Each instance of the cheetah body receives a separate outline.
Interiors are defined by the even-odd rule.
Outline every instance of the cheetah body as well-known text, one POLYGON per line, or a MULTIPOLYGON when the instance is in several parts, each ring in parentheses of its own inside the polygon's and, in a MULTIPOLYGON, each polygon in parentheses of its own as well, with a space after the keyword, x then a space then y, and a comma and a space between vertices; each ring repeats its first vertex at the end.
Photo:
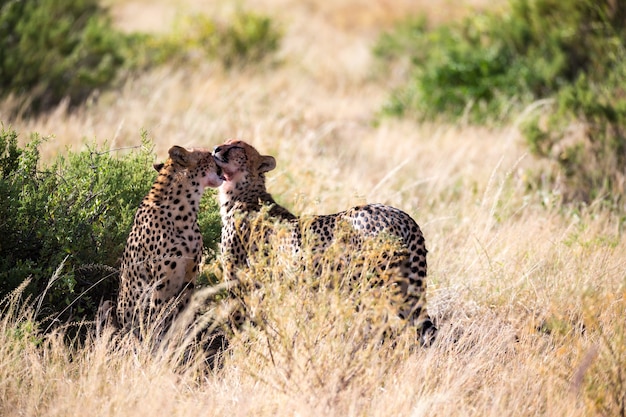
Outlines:
POLYGON ((407 320, 417 329, 421 343, 427 345, 431 343, 437 331, 426 310, 425 296, 427 267, 425 240, 417 223, 406 213, 396 208, 380 204, 371 204, 354 207, 339 213, 298 218, 276 202, 266 190, 265 173, 275 168, 276 163, 274 157, 261 155, 252 146, 242 141, 231 140, 215 148, 214 155, 217 163, 223 170, 225 181, 219 189, 222 222, 223 226, 221 247, 225 278, 229 280, 236 279, 237 270, 246 266, 254 242, 249 242, 251 228, 248 220, 265 209, 270 219, 284 223, 292 232, 287 244, 295 252, 300 252, 302 245, 313 244, 308 249, 321 254, 339 238, 345 246, 345 258, 357 252, 364 238, 385 234, 398 240, 400 249, 390 253, 383 268, 393 268, 402 296, 402 305, 398 310, 399 316, 407 320), (344 225, 348 225, 349 233, 345 236, 344 225))
POLYGON ((143 200, 135 215, 134 222, 123 253, 121 262, 119 291, 115 313, 118 326, 141 337, 143 326, 152 325, 158 320, 161 324, 157 328, 162 333, 189 302, 198 274, 202 251, 202 238, 197 222, 200 199, 206 186, 214 188, 220 185, 222 180, 210 151, 199 149, 188 150, 174 145, 169 151, 169 159, 163 164, 154 165, 159 173, 149 193, 143 200))

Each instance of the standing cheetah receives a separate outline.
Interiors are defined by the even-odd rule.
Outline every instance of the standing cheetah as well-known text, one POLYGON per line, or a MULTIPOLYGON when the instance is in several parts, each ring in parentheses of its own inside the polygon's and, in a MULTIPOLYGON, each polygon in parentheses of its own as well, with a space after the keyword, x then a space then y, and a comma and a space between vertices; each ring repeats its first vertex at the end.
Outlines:
POLYGON ((359 242, 366 237, 375 237, 383 234, 394 237, 399 241, 401 249, 389 254, 381 270, 392 267, 397 275, 394 280, 398 284, 402 297, 402 305, 397 313, 417 329, 421 345, 430 345, 434 339, 437 331, 426 310, 425 294, 427 269, 425 240, 417 223, 406 213, 396 208, 379 204, 371 204, 358 206, 336 214, 315 216, 307 219, 300 219, 278 204, 266 190, 265 173, 274 169, 277 163, 272 156, 262 155, 249 144, 238 140, 230 140, 214 149, 213 154, 217 163, 221 167, 225 181, 219 189, 220 210, 223 224, 221 246, 225 278, 229 280, 236 279, 236 270, 246 266, 249 255, 246 248, 254 247, 248 241, 250 233, 246 218, 258 213, 265 205, 270 218, 285 223, 293 229, 292 252, 299 252, 304 241, 303 236, 313 236, 314 247, 310 248, 315 252, 323 252, 337 237, 346 246, 345 253, 350 254, 359 250, 359 242), (343 224, 349 225, 350 236, 339 236, 339 227, 343 224))
MULTIPOLYGON (((141 339, 149 328, 156 329, 158 337, 168 329, 173 320, 189 302, 195 285, 202 253, 202 238, 197 222, 200 199, 206 187, 216 188, 224 181, 210 151, 202 149, 187 149, 174 145, 169 151, 169 158, 165 163, 155 165, 158 175, 150 191, 139 206, 121 261, 119 294, 115 311, 117 323, 124 331, 131 331, 141 339)), ((103 309, 111 306, 110 301, 103 309)))

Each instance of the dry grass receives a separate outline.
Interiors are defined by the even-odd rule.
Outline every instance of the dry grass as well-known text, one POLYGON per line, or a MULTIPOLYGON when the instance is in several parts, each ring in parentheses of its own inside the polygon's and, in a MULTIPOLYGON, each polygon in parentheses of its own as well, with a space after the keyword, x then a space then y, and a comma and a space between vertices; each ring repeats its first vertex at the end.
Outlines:
MULTIPOLYGON (((103 93, 92 103, 69 115, 63 108, 40 118, 6 120, 0 103, 0 118, 20 131, 56 135, 44 146, 45 159, 92 139, 116 147, 140 144, 140 128, 147 128, 161 159, 171 144, 212 146, 230 137, 241 137, 278 159, 278 168, 269 179, 269 186, 280 202, 300 213, 327 213, 368 201, 392 204, 412 214, 422 227, 429 248, 429 309, 440 322, 440 336, 434 348, 412 352, 401 343, 398 349, 366 349, 350 357, 355 340, 336 332, 335 324, 355 319, 340 305, 318 303, 323 314, 309 322, 302 314, 311 304, 311 292, 292 289, 278 282, 263 305, 279 332, 254 331, 235 340, 222 368, 203 376, 196 363, 183 372, 168 361, 111 337, 88 341, 82 349, 67 348, 55 334, 40 340, 30 333, 32 310, 4 301, 0 325, 0 415, 107 415, 372 415, 408 415, 475 416, 528 415, 573 416, 619 414, 626 385, 625 270, 626 249, 620 219, 593 206, 580 212, 563 209, 549 192, 527 194, 524 171, 540 164, 527 155, 514 126, 496 129, 387 121, 376 127, 371 123, 388 90, 386 77, 373 76, 369 47, 377 32, 408 11, 423 9, 439 20, 458 16, 467 4, 482 7, 487 1, 410 2, 350 0, 333 1, 250 0, 241 4, 276 15, 286 29, 280 64, 225 73, 218 65, 206 64, 197 68, 160 69, 128 82, 117 91, 103 93)), ((204 2, 131 2, 110 0, 121 27, 160 30, 179 10, 202 10, 204 2)), ((226 14, 228 2, 212 2, 209 10, 226 14)))

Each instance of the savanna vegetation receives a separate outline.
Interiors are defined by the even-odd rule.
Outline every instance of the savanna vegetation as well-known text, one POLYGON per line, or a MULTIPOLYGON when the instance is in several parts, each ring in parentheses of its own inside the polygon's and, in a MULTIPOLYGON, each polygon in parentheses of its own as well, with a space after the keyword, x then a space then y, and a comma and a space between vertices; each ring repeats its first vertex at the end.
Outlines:
POLYGON ((410 114, 422 119, 467 120, 477 123, 518 120, 531 152, 552 162, 557 170, 549 174, 551 185, 560 182, 564 199, 589 202, 597 198, 624 209, 624 171, 626 167, 624 156, 626 109, 624 90, 626 79, 626 7, 622 2, 581 0, 511 0, 505 9, 471 15, 459 22, 431 27, 425 18, 409 19, 381 37, 374 51, 385 63, 408 58, 410 75, 405 84, 397 88, 384 108, 384 113, 400 115, 410 114))
MULTIPOLYGON (((548 415, 553 416, 626 415, 626 291, 624 227, 624 56, 626 13, 619 1, 481 0, 416 1, 412 0, 260 0, 203 2, 192 0, 135 0, 18 2, 0 1, 0 251, 0 415, 155 415, 548 415), (129 337, 107 332, 96 338, 92 323, 98 302, 115 294, 117 263, 136 208, 156 176, 151 164, 164 159, 171 145, 212 147, 231 137, 239 137, 277 158, 278 168, 268 175, 268 186, 279 202, 298 214, 329 213, 363 202, 382 202, 404 209, 420 223, 429 249, 428 302, 441 330, 436 344, 428 349, 416 348, 409 334, 400 332, 394 344, 380 343, 380 336, 398 323, 389 320, 387 294, 344 289, 329 268, 319 277, 289 266, 276 251, 255 259, 243 277, 242 296, 257 322, 232 335, 219 367, 207 367, 202 354, 192 358, 173 347, 155 351, 129 337)), ((196 301, 204 306, 207 320, 219 319, 230 307, 218 282, 222 271, 215 255, 220 223, 213 193, 205 193, 200 220, 206 251, 201 288, 196 301)), ((376 242, 371 259, 384 253, 387 242, 376 242)))

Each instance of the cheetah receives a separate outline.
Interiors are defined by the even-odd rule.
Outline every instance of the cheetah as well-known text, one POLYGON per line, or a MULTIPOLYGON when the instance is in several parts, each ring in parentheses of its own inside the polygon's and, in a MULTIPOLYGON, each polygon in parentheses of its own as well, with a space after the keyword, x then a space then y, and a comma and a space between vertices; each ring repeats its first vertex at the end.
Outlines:
POLYGON ((359 250, 359 244, 364 238, 388 235, 396 238, 402 250, 390 252, 381 270, 392 265, 398 276, 393 278, 398 284, 401 295, 401 305, 397 314, 416 329, 420 345, 429 346, 434 340, 437 330, 426 310, 426 276, 427 272, 425 240, 417 223, 406 213, 396 208, 380 204, 361 205, 335 214, 313 216, 309 218, 299 218, 277 203, 266 189, 265 174, 276 167, 275 157, 260 154, 254 147, 240 140, 230 140, 214 149, 213 154, 217 164, 222 170, 224 181, 218 190, 222 223, 221 252, 225 280, 237 280, 237 270, 246 266, 250 255, 246 249, 254 246, 254 242, 246 242, 250 235, 250 225, 245 221, 264 210, 271 219, 292 228, 293 232, 288 244, 294 246, 291 253, 298 252, 303 244, 313 242, 312 251, 321 253, 336 240, 346 245, 344 253, 348 254, 359 250), (348 224, 349 236, 340 236, 339 226, 348 224), (302 239, 312 234, 315 239, 302 239))
POLYGON ((202 253, 202 238, 197 221, 200 199, 206 187, 217 188, 223 181, 221 170, 216 164, 210 150, 200 149, 187 149, 174 145, 169 151, 169 157, 165 163, 154 165, 158 175, 151 189, 138 208, 121 260, 117 305, 113 308, 111 301, 101 303, 101 314, 112 314, 122 332, 132 332, 142 340, 148 329, 156 329, 157 338, 161 337, 189 302, 195 285, 202 253))

